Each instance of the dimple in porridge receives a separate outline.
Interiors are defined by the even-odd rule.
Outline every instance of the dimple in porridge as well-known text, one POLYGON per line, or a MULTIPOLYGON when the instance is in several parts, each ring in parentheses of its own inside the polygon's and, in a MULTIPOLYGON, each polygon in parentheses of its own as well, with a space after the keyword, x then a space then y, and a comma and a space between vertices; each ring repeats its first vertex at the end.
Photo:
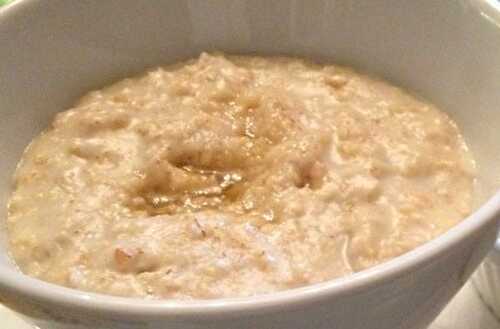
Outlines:
POLYGON ((138 78, 127 79, 83 97, 74 107, 57 115, 51 126, 28 146, 15 174, 7 221, 12 256, 24 273, 54 283, 83 290, 115 295, 151 298, 211 298, 243 296, 267 293, 325 281, 368 268, 407 252, 446 231, 470 213, 475 165, 457 128, 447 115, 397 88, 342 67, 312 64, 298 59, 230 56, 202 54, 197 60, 154 70, 138 78))

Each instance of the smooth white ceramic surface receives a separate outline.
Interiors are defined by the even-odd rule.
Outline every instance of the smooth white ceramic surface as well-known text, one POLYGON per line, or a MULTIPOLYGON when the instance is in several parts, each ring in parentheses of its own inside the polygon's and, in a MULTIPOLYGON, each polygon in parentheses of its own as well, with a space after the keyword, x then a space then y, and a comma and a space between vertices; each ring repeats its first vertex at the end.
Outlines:
MULTIPOLYGON (((468 282, 459 292, 427 329, 500 329, 500 323, 483 302, 470 282, 468 282)), ((16 314, 12 311, 0 305, 0 324, 2 329, 36 329, 34 326, 23 320, 16 314)), ((316 329, 313 327, 305 327, 304 329, 316 329)))
POLYGON ((459 123, 479 163, 479 205, 490 200, 465 221, 441 237, 395 260, 349 277, 308 287, 256 298, 184 302, 166 301, 156 302, 96 295, 54 286, 19 274, 6 256, 5 244, 0 244, 0 299, 46 329, 144 328, 159 329, 231 328, 246 329, 255 328, 418 329, 426 327, 464 283, 495 240, 500 207, 500 192, 491 198, 500 185, 500 14, 487 1, 473 0, 442 1, 382 0, 368 1, 230 0, 208 1, 182 0, 157 1, 111 0, 63 1, 20 0, 0 10, 0 209, 2 218, 11 175, 24 147, 50 120, 55 113, 66 108, 82 93, 149 67, 195 56, 201 51, 216 49, 235 53, 288 54, 352 65, 412 90, 447 110, 459 123))

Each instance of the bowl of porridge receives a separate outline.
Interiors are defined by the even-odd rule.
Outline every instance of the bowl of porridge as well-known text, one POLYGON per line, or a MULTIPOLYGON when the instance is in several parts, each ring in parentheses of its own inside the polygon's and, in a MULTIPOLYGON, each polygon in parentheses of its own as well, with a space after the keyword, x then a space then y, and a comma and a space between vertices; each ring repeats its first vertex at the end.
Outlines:
POLYGON ((495 241, 500 210, 500 154, 497 142, 500 138, 500 44, 500 14, 487 0, 440 4, 421 2, 352 3, 348 1, 276 2, 225 1, 214 3, 175 1, 146 4, 133 1, 43 2, 26 0, 15 2, 0 10, 0 47, 1 204, 0 301, 41 328, 406 328, 425 328, 470 276, 495 241))

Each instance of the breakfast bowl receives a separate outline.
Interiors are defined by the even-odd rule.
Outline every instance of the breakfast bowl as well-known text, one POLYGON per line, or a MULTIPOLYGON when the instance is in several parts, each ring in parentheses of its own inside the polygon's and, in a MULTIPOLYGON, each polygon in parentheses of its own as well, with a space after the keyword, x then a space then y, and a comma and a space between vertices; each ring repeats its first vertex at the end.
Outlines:
POLYGON ((91 0, 83 2, 20 0, 0 9, 0 141, 2 156, 0 163, 1 236, 0 259, 0 302, 41 328, 152 328, 242 328, 350 328, 425 328, 463 285, 494 244, 500 217, 500 148, 500 12, 496 1, 388 1, 364 2, 340 1, 235 1, 199 2, 183 0, 152 2, 91 0), (68 108, 82 94, 149 68, 195 57, 206 51, 220 51, 235 54, 283 55, 348 65, 401 86, 439 106, 457 122, 477 162, 475 209, 470 216, 441 236, 390 261, 342 278, 274 293, 246 297, 200 300, 152 300, 110 296, 71 289, 44 282, 21 273, 9 255, 5 225, 6 205, 11 188, 11 179, 17 163, 29 141, 47 126, 56 113, 68 108))

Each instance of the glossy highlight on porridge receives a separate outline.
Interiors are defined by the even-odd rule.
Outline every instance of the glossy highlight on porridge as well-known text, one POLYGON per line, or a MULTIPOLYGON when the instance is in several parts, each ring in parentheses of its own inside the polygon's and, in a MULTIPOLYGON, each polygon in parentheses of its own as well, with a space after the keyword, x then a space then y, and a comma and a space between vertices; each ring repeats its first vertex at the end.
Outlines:
POLYGON ((36 138, 26 150, 16 172, 7 223, 12 257, 24 273, 47 281, 82 290, 115 295, 151 298, 202 299, 262 294, 325 281, 368 268, 398 256, 443 233, 470 213, 474 178, 474 162, 455 124, 447 115, 398 88, 343 67, 314 64, 293 58, 228 56, 203 53, 198 59, 148 72, 140 77, 127 79, 83 97, 74 107, 57 115, 50 128, 36 138))

